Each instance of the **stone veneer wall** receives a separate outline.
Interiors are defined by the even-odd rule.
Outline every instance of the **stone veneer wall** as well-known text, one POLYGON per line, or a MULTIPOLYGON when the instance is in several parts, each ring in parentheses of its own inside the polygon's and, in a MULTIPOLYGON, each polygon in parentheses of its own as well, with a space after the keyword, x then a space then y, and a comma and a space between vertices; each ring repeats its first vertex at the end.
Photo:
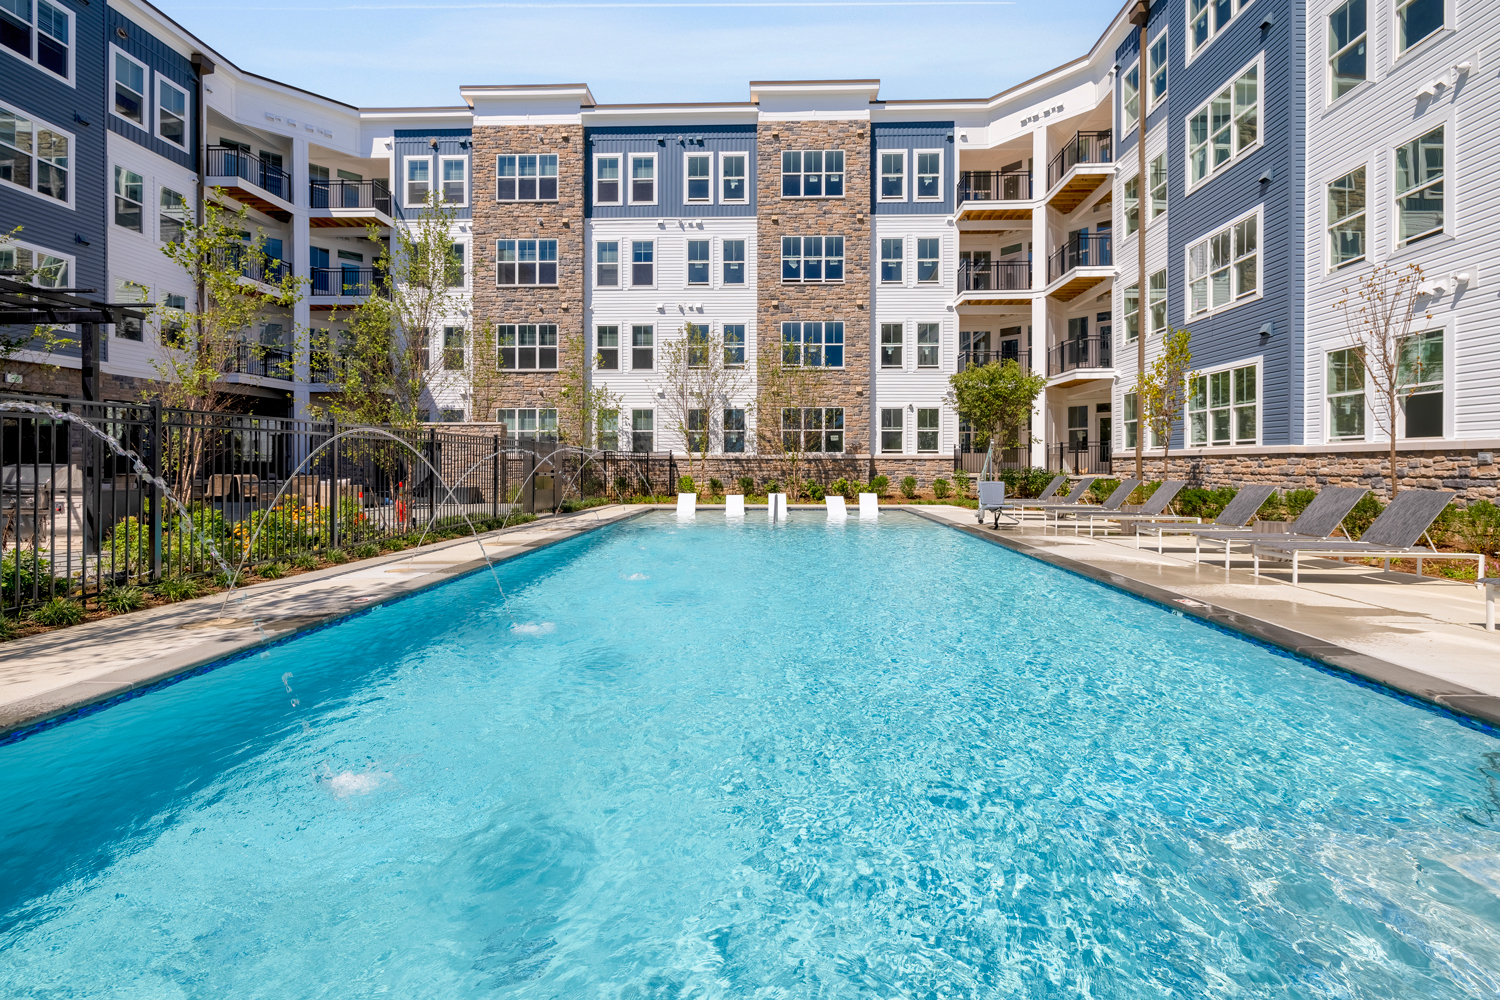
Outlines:
POLYGON ((757 287, 758 357, 773 358, 780 349, 782 321, 844 321, 844 368, 826 370, 824 406, 844 407, 846 450, 857 453, 870 447, 869 415, 871 259, 869 122, 860 120, 763 121, 757 126, 758 188, 758 278, 757 287), (781 151, 842 149, 845 157, 845 189, 843 198, 782 199, 781 191, 781 151), (781 236, 844 236, 845 277, 842 284, 782 284, 781 279, 781 236))
MULTIPOLYGON (((559 336, 558 370, 583 364, 585 255, 584 226, 583 127, 578 124, 475 126, 472 135, 473 191, 472 214, 473 259, 473 323, 556 323, 559 336), (499 202, 495 199, 497 154, 557 153, 559 159, 558 200, 554 202, 499 202), (558 286, 497 286, 494 253, 496 239, 558 239, 558 286)), ((501 407, 563 408, 560 404, 563 385, 558 372, 519 371, 503 381, 498 392, 501 407)))

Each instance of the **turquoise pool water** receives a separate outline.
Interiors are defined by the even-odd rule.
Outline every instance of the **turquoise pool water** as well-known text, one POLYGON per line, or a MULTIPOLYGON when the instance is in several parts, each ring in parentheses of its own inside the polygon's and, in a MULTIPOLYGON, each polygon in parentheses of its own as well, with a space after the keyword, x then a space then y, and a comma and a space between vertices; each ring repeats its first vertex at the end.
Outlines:
POLYGON ((1489 736, 1176 615, 906 514, 833 526, 809 515, 779 527, 652 514, 504 565, 505 605, 484 572, 0 749, 0 996, 52 998, 843 997, 1493 997, 1500 988, 1500 746, 1489 736))

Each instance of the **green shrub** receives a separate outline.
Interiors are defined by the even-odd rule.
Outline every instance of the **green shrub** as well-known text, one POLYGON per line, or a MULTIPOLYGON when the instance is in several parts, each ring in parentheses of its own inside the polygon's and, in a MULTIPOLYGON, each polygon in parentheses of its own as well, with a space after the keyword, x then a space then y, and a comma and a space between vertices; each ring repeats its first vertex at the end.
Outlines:
POLYGON ((34 585, 45 594, 51 574, 51 563, 44 549, 13 549, 0 556, 0 596, 7 605, 30 600, 34 585))
POLYGON ((810 502, 819 503, 824 501, 826 494, 824 487, 809 478, 803 485, 803 494, 810 502))
POLYGON ((1282 493, 1273 491, 1257 511, 1255 516, 1255 520, 1272 521, 1283 521, 1287 519, 1285 499, 1282 493))
POLYGON ((1040 468, 1028 468, 1024 469, 1002 469, 994 476, 1005 483, 1007 495, 1019 498, 1033 498, 1038 496, 1050 483, 1056 474, 1040 468))
POLYGON ((775 479, 770 479, 765 486, 765 493, 768 495, 774 493, 781 492, 779 481, 775 479))
POLYGON ((1469 504, 1454 520, 1454 530, 1466 551, 1490 554, 1500 553, 1500 507, 1487 500, 1482 500, 1469 504))
POLYGON ((30 613, 30 617, 33 622, 48 627, 59 627, 76 625, 84 619, 84 608, 77 602, 58 595, 30 613))
POLYGON ((1161 481, 1148 481, 1135 488, 1127 499, 1126 503, 1137 505, 1146 503, 1161 485, 1161 481))
POLYGON ((743 495, 747 496, 753 493, 754 489, 754 479, 750 476, 742 476, 737 479, 738 485, 743 495))
POLYGON ((8 641, 15 638, 18 633, 18 627, 14 619, 0 614, 0 642, 8 641))
POLYGON ((175 603, 195 598, 199 595, 200 589, 196 581, 183 577, 169 577, 159 582, 155 588, 156 595, 167 602, 175 603))
POLYGON ((622 496, 628 493, 628 479, 623 475, 616 475, 614 478, 614 489, 616 494, 622 496))
POLYGON ((933 483, 933 489, 934 497, 938 499, 944 499, 948 497, 950 493, 950 481, 944 478, 936 478, 933 483))
POLYGON ((226 589, 232 586, 237 586, 243 583, 245 574, 243 570, 239 570, 234 572, 229 572, 221 571, 215 574, 214 581, 217 587, 226 589))
POLYGON ((1099 478, 1088 488, 1087 495, 1097 503, 1103 503, 1121 484, 1122 480, 1111 478, 1099 478))
POLYGON ((710 495, 715 496, 723 495, 724 489, 724 485, 722 481, 716 478, 710 478, 709 485, 710 495))
POLYGON ((358 546, 353 550, 356 557, 360 559, 365 559, 374 557, 380 554, 381 549, 380 546, 372 542, 368 542, 358 546))
POLYGON ((1189 517, 1198 517, 1208 520, 1216 518, 1233 498, 1237 491, 1228 487, 1213 489, 1198 487, 1185 487, 1176 497, 1174 504, 1179 514, 1189 517))
POLYGON ((1301 514, 1316 496, 1316 491, 1307 489, 1286 491, 1282 497, 1287 519, 1294 519, 1301 514))
POLYGON ((695 492, 694 482, 691 476, 687 475, 680 475, 678 482, 678 491, 681 493, 691 493, 695 492))
POLYGON ((861 489, 861 485, 842 476, 827 487, 827 494, 843 496, 847 500, 856 500, 861 489))
POLYGON ((295 567, 302 570, 312 570, 317 568, 318 564, 318 560, 316 556, 308 552, 304 552, 296 554, 292 561, 295 567))
POLYGON ((100 557, 104 566, 113 574, 128 574, 132 579, 147 575, 150 571, 151 539, 149 522, 130 516, 119 521, 111 531, 107 551, 100 557))
POLYGON ((959 498, 964 499, 969 498, 971 489, 971 477, 964 469, 954 472, 953 481, 956 493, 959 498))
POLYGON ((871 479, 869 484, 871 492, 875 493, 879 496, 886 496, 889 490, 890 482, 888 477, 884 475, 877 475, 871 479))
POLYGON ((99 602, 101 607, 113 614, 120 614, 138 610, 146 605, 146 594, 141 588, 133 586, 117 586, 109 588, 100 598, 99 602))
POLYGON ((331 564, 340 565, 346 563, 349 559, 348 554, 342 549, 332 549, 325 553, 325 557, 331 564))
POLYGON ((901 480, 899 488, 902 496, 908 499, 914 498, 917 493, 917 481, 914 476, 908 475, 901 480))
POLYGON ((264 579, 271 580, 280 579, 285 575, 286 569, 282 564, 273 562, 258 567, 256 571, 258 575, 264 579))
POLYGON ((397 552, 402 551, 409 547, 407 541, 403 538, 390 538, 382 541, 381 547, 384 551, 391 552, 397 552))
POLYGON ((1367 493, 1358 502, 1342 522, 1345 531, 1350 538, 1357 540, 1383 510, 1385 505, 1373 494, 1367 493))

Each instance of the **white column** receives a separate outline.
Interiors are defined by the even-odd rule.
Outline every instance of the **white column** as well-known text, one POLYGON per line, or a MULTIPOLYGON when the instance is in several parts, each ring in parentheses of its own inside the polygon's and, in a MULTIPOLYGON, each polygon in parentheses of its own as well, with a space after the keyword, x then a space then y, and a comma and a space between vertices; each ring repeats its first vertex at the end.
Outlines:
MULTIPOLYGON (((290 225, 291 251, 294 275, 305 279, 310 277, 310 232, 308 208, 309 149, 307 140, 293 137, 290 182, 293 211, 290 225)), ((293 307, 293 328, 297 333, 294 362, 295 378, 293 418, 310 419, 309 400, 310 359, 307 338, 310 332, 310 309, 306 296, 311 286, 304 285, 302 295, 293 307)))

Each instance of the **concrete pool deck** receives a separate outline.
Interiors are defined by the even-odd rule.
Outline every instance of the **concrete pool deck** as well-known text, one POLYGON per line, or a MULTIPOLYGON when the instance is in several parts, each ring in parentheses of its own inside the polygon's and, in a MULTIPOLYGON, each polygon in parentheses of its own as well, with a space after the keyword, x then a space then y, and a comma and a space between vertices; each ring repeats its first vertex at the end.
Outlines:
MULTIPOLYGON (((1046 534, 1039 524, 996 530, 976 526, 974 510, 944 505, 883 506, 883 513, 902 509, 1469 716, 1500 726, 1500 632, 1485 632, 1483 596, 1476 586, 1324 561, 1305 562, 1298 587, 1289 584, 1289 567, 1272 562, 1256 580, 1242 557, 1227 572, 1211 554, 1196 563, 1190 542, 1167 540, 1165 553, 1133 548, 1132 539, 1046 534)), ((495 564, 667 505, 605 506, 466 539, 445 542, 248 587, 225 607, 222 594, 84 624, 0 645, 0 736, 139 690, 186 672, 483 568, 486 554, 495 564)), ((821 507, 796 506, 792 517, 826 517, 821 507)), ((722 507, 700 505, 700 517, 721 516, 722 507)))

